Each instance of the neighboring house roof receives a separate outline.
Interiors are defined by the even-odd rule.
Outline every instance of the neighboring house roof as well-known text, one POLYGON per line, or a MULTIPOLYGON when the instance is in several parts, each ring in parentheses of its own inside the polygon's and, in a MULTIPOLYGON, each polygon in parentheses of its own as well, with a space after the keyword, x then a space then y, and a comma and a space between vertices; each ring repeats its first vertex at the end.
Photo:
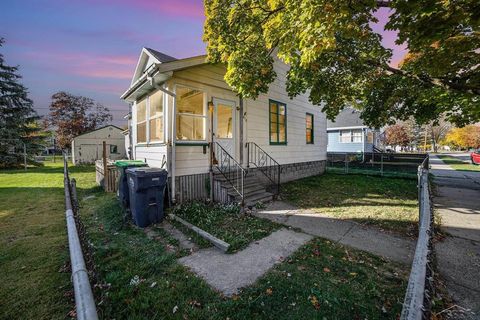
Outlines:
POLYGON ((363 123, 363 121, 360 117, 360 111, 357 110, 351 107, 347 107, 341 111, 334 121, 327 120, 327 130, 339 129, 350 128, 364 128, 368 127, 363 123))
POLYGON ((108 127, 112 127, 119 130, 119 131, 123 132, 125 130, 121 128, 114 125, 107 125, 102 127, 101 127, 94 130, 89 131, 81 134, 73 138, 74 139, 75 139, 84 135, 90 134, 91 133, 108 127))
POLYGON ((148 51, 160 62, 163 63, 177 60, 177 59, 173 57, 158 51, 150 48, 144 48, 148 51))

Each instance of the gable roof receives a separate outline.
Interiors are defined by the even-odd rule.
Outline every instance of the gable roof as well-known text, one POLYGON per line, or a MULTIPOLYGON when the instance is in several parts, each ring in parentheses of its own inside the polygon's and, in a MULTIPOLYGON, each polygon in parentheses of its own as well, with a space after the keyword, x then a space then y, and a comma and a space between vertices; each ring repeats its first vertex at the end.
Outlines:
POLYGON ((112 127, 122 132, 125 130, 117 126, 113 125, 105 125, 105 126, 97 128, 96 129, 85 132, 79 135, 74 137, 73 139, 75 139, 81 136, 89 134, 94 132, 108 127, 112 127))
POLYGON ((327 129, 344 128, 348 128, 352 127, 361 128, 367 127, 363 122, 363 121, 360 117, 360 111, 351 107, 347 107, 340 112, 336 118, 334 122, 327 119, 327 129))
POLYGON ((154 66, 158 64, 171 62, 177 60, 177 59, 161 52, 154 50, 150 48, 143 47, 141 52, 135 70, 131 83, 132 85, 144 74, 154 66))
POLYGON ((177 59, 171 56, 167 55, 163 53, 150 48, 144 48, 149 52, 161 63, 169 62, 172 61, 177 60, 177 59))

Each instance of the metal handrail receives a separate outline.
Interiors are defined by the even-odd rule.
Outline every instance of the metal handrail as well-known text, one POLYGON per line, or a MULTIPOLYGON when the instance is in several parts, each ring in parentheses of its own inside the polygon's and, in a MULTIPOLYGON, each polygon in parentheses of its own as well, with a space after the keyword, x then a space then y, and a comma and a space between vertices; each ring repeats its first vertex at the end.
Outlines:
POLYGON ((259 169, 271 182, 277 186, 277 195, 280 191, 280 181, 281 167, 279 163, 264 150, 254 142, 247 142, 247 160, 248 158, 247 167, 248 167, 252 164, 259 169))
POLYGON ((244 189, 244 181, 246 174, 246 170, 241 166, 239 162, 234 159, 218 142, 212 142, 211 146, 213 154, 213 164, 218 170, 225 178, 241 198, 241 206, 244 207, 245 194, 244 189))
POLYGON ((77 319, 84 320, 97 320, 98 317, 92 290, 90 284, 87 270, 75 221, 71 197, 70 182, 66 155, 64 153, 64 187, 66 210, 67 233, 72 273, 72 280, 74 288, 74 292, 76 308, 77 319))

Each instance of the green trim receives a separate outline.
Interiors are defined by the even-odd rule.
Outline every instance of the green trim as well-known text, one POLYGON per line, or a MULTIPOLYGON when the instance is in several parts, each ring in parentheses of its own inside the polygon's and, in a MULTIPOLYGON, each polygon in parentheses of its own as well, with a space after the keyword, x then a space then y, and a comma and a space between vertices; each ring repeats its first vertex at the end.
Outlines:
POLYGON ((269 116, 269 126, 268 130, 269 134, 269 141, 270 145, 287 145, 287 106, 285 103, 281 102, 271 99, 269 99, 269 104, 268 108, 269 116), (277 105, 277 110, 276 114, 277 118, 276 126, 277 132, 277 141, 272 141, 271 138, 271 131, 272 119, 271 104, 273 103, 277 105), (280 106, 284 106, 285 110, 285 118, 284 122, 285 132, 285 141, 283 142, 279 142, 280 138, 280 130, 279 116, 280 116, 279 112, 280 106))
POLYGON ((311 118, 311 122, 312 126, 311 129, 306 128, 306 130, 310 130, 311 132, 311 139, 312 141, 310 142, 306 141, 306 144, 314 144, 314 115, 310 113, 307 112, 306 115, 306 117, 310 116, 311 118))
POLYGON ((175 145, 178 146, 207 146, 210 144, 207 142, 176 142, 175 145))

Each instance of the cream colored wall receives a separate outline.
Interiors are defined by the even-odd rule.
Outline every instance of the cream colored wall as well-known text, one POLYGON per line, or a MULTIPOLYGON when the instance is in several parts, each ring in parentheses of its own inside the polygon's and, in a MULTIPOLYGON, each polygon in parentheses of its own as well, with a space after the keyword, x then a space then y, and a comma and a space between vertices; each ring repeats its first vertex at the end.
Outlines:
POLYGON ((75 165, 83 163, 92 163, 93 161, 101 158, 103 153, 103 141, 106 141, 107 147, 107 157, 114 160, 122 159, 126 159, 125 140, 124 135, 120 129, 110 126, 76 137, 72 143, 73 160, 75 165), (109 145, 117 145, 117 154, 110 154, 109 145), (87 148, 90 151, 95 149, 94 159, 89 157, 87 159, 87 148), (82 147, 84 151, 82 154, 82 147))
MULTIPOLYGON (((309 103, 307 95, 300 95, 291 100, 286 93, 286 73, 289 68, 278 60, 274 65, 278 78, 271 84, 269 93, 265 95, 260 95, 257 100, 245 99, 244 104, 245 119, 243 142, 255 142, 281 164, 310 161, 325 160, 327 140, 326 129, 326 118, 319 107, 309 103), (269 145, 269 99, 285 103, 287 107, 287 145, 269 145), (306 112, 314 114, 314 144, 306 144, 305 129, 306 112)), ((205 104, 215 98, 233 101, 238 108, 239 100, 236 95, 223 80, 225 69, 222 65, 203 65, 174 72, 172 78, 166 83, 166 88, 171 91, 175 91, 175 85, 182 85, 204 91, 206 95, 205 104)), ((209 172, 209 150, 204 154, 202 145, 182 145, 178 141, 176 147, 176 176, 209 172)), ((135 158, 141 160, 146 159, 150 166, 160 167, 163 158, 168 156, 168 150, 166 145, 139 146, 134 144, 134 150, 135 158)), ((173 99, 167 95, 165 115, 165 141, 172 141, 171 130, 172 123, 175 119, 169 116, 172 111, 173 99)), ((207 116, 206 133, 206 143, 210 142, 210 120, 207 116)), ((136 106, 133 107, 132 123, 136 124, 136 106)), ((136 127, 133 126, 133 141, 136 142, 136 127)), ((238 156, 240 146, 237 138, 236 150, 238 156)), ((247 151, 244 147, 244 164, 246 167, 246 155, 247 151)), ((236 110, 236 119, 240 118, 239 110, 236 110)), ((238 136, 238 122, 234 134, 238 136)))

